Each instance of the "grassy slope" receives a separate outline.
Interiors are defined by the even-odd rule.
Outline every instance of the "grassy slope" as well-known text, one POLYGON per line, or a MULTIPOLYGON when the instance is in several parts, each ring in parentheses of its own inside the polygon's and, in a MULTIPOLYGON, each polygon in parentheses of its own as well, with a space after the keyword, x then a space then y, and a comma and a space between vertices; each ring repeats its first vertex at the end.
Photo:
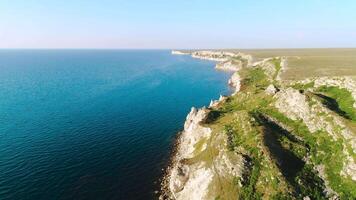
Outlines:
POLYGON ((319 88, 318 87, 318 92, 320 92, 333 99, 335 99, 338 105, 339 109, 343 111, 345 113, 345 117, 354 121, 356 121, 356 112, 353 106, 354 102, 354 100, 351 94, 348 90, 336 87, 329 87, 323 86, 319 88))
MULTIPOLYGON (((241 199, 286 199, 301 198, 307 195, 313 199, 324 199, 325 197, 322 191, 325 186, 314 170, 315 165, 323 164, 332 189, 340 194, 341 199, 351 199, 356 197, 356 186, 352 181, 339 175, 343 165, 342 141, 333 141, 329 135, 322 131, 312 135, 302 121, 291 120, 276 110, 273 106, 273 98, 264 93, 265 88, 275 80, 269 80, 261 68, 246 68, 241 70, 242 84, 241 91, 214 110, 217 116, 206 125, 212 128, 214 136, 208 141, 203 141, 198 145, 207 142, 208 146, 205 151, 199 154, 195 160, 206 161, 211 164, 218 151, 212 141, 220 134, 228 134, 227 148, 233 153, 240 154, 247 158, 249 162, 245 179, 216 180, 214 194, 219 199, 233 199, 237 197, 241 199), (303 164, 296 172, 283 169, 284 165, 274 148, 268 145, 268 134, 272 134, 272 140, 282 152, 281 156, 288 156, 303 164), (302 140, 296 140, 287 135, 278 125, 267 123, 262 116, 272 117, 285 126, 290 127, 290 135, 299 136, 302 140), (307 164, 301 160, 308 156, 312 162, 307 164)), ((330 96, 335 97, 333 91, 328 91, 330 96)), ((339 99, 341 108, 344 101, 339 99)), ((277 72, 280 66, 276 62, 277 72)), ((345 105, 349 108, 349 100, 345 105)), ((301 87, 312 87, 312 85, 303 86, 301 87)))

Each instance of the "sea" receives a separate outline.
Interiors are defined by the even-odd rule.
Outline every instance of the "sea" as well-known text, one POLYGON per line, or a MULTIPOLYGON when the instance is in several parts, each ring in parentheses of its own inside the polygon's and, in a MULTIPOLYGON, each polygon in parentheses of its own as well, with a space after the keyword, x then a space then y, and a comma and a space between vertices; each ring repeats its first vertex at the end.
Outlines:
POLYGON ((175 136, 182 130, 185 119, 192 106, 199 107, 209 104, 210 100, 219 98, 220 94, 225 95, 231 92, 226 83, 231 74, 214 69, 215 62, 196 59, 186 55, 171 55, 170 50, 135 50, 33 49, 0 49, 0 200, 12 200, 93 199, 97 200, 116 199, 128 200, 133 199, 157 199, 156 191, 159 190, 159 181, 168 162, 175 136))

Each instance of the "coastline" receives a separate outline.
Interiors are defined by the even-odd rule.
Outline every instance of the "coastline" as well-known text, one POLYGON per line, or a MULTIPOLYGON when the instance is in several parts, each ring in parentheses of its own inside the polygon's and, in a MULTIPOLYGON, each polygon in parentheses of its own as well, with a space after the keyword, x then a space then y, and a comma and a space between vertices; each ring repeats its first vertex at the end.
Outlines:
MULTIPOLYGON (((356 82, 348 77, 317 77, 300 81, 281 80, 281 73, 286 71, 287 65, 287 57, 275 56, 254 61, 252 56, 246 54, 221 51, 194 51, 190 52, 172 51, 172 54, 183 55, 190 55, 195 58, 216 61, 215 69, 228 71, 233 73, 228 82, 235 90, 231 95, 210 102, 209 106, 197 109, 193 107, 186 118, 183 131, 177 134, 169 165, 166 169, 161 186, 161 194, 160 199, 214 199, 218 198, 229 199, 244 199, 257 198, 262 196, 266 199, 292 196, 304 199, 317 198, 338 199, 344 195, 354 195, 352 181, 356 181, 356 166, 354 157, 356 150, 356 139, 346 121, 323 102, 321 92, 341 92, 348 100, 349 107, 355 108, 355 98, 356 82), (284 140, 279 141, 273 134, 288 135, 284 140), (334 160, 341 157, 336 166, 329 161, 331 155, 334 160), (342 141, 344 145, 339 145, 335 141, 342 141), (293 170, 305 173, 298 175, 293 170), (333 178, 338 173, 337 179, 333 178)), ((335 99, 337 104, 341 100, 335 99)))
MULTIPOLYGON (((191 134, 198 128, 205 128, 200 125, 206 118, 210 108, 215 107, 226 100, 230 96, 235 94, 239 91, 240 87, 240 78, 237 72, 241 67, 241 62, 240 65, 234 65, 230 62, 227 66, 225 63, 229 59, 222 58, 206 57, 206 55, 211 55, 211 53, 216 54, 211 51, 203 51, 203 56, 197 55, 193 53, 184 52, 182 51, 172 50, 172 55, 190 55, 194 58, 208 60, 216 62, 215 67, 216 69, 228 72, 233 72, 227 83, 227 87, 231 87, 235 90, 229 95, 225 96, 220 95, 219 100, 211 100, 211 101, 208 107, 196 108, 192 107, 186 118, 183 131, 178 132, 174 138, 168 161, 167 166, 164 171, 160 186, 159 199, 178 199, 172 191, 172 175, 175 171, 179 171, 181 166, 179 166, 182 159, 193 152, 187 153, 185 148, 183 151, 184 146, 192 146, 183 141, 187 138, 187 133, 191 134)), ((231 56, 235 54, 232 54, 223 52, 222 57, 227 55, 231 56)), ((208 133, 212 131, 207 127, 205 133, 210 134, 208 133)), ((192 198, 194 199, 201 198, 202 196, 198 197, 192 198)), ((178 174, 174 174, 174 176, 179 176, 178 174)), ((185 180, 181 181, 185 183, 185 180)))

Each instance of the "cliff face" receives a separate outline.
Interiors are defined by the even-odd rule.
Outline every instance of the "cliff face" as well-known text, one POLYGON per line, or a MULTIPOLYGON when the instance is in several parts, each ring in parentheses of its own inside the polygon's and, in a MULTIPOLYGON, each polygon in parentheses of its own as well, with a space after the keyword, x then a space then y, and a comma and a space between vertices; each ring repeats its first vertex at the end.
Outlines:
POLYGON ((230 152, 222 151, 214 152, 214 155, 211 155, 213 152, 209 152, 211 148, 221 149, 223 150, 225 145, 224 138, 217 138, 212 135, 212 131, 210 128, 202 126, 201 124, 206 118, 209 112, 209 109, 203 108, 198 110, 193 107, 191 111, 188 115, 184 126, 184 130, 181 135, 178 141, 179 145, 174 159, 174 163, 171 169, 170 174, 169 189, 173 197, 177 199, 214 199, 210 195, 212 183, 223 177, 227 179, 241 174, 243 164, 242 157, 228 154, 230 152), (206 158, 199 158, 201 154, 205 154, 206 158), (215 156, 213 160, 209 160, 209 156, 215 156), (213 143, 210 141, 213 137, 215 141, 213 143), (219 142, 215 144, 218 140, 219 142))
POLYGON ((193 57, 217 61, 217 68, 234 72, 229 81, 230 85, 235 88, 235 92, 230 97, 222 97, 218 100, 211 102, 208 108, 192 109, 188 115, 182 132, 177 142, 177 150, 173 158, 172 164, 167 171, 163 188, 165 195, 161 198, 182 199, 319 199, 356 199, 356 138, 354 130, 356 126, 355 93, 355 83, 351 77, 323 77, 298 81, 284 81, 280 79, 280 74, 287 68, 287 57, 276 57, 254 62, 251 56, 239 53, 216 51, 199 51, 190 53, 193 57))
MULTIPOLYGON (((181 135, 178 142, 179 144, 176 155, 175 160, 175 164, 172 169, 171 174, 171 180, 169 183, 169 188, 172 192, 172 194, 176 197, 186 198, 193 197, 197 199, 202 199, 204 196, 208 186, 207 184, 212 177, 212 174, 210 170, 203 170, 200 165, 189 165, 185 163, 185 159, 189 158, 194 156, 195 147, 197 143, 204 138, 209 138, 211 134, 210 128, 207 128, 200 125, 201 121, 206 117, 207 111, 205 108, 198 110, 193 107, 191 111, 188 115, 186 121, 184 125, 184 130, 181 135)), ((203 144, 201 148, 204 149, 206 144, 203 144)))

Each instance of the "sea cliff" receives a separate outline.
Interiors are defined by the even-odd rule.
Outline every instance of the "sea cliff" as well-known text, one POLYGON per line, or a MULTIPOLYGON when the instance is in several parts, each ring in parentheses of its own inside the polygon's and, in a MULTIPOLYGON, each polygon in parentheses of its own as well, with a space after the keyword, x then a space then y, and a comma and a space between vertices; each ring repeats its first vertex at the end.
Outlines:
POLYGON ((257 60, 250 55, 239 52, 215 51, 197 51, 181 52, 173 51, 172 54, 188 54, 195 58, 217 61, 216 68, 233 72, 228 84, 234 88, 233 94, 211 102, 209 106, 200 109, 192 108, 186 119, 183 130, 177 140, 176 150, 162 182, 162 192, 161 199, 352 199, 356 198, 356 139, 353 126, 356 122, 355 99, 356 88, 354 79, 347 77, 317 77, 300 81, 283 81, 280 76, 288 67, 288 57, 274 57, 257 60), (342 94, 343 100, 337 97, 342 94))

